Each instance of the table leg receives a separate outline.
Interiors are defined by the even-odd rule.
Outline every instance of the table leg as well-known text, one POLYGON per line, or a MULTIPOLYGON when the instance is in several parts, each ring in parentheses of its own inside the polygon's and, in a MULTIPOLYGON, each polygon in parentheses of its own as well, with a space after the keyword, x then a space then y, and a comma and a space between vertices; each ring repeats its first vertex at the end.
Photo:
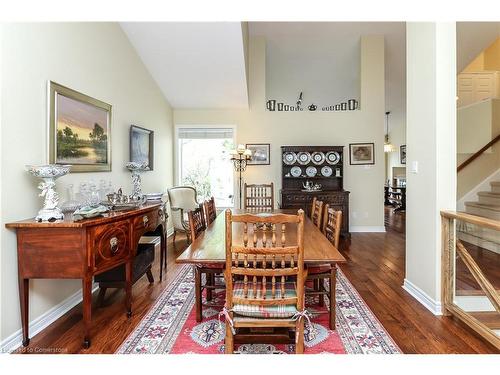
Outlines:
POLYGON ((196 321, 201 323, 202 319, 202 308, 201 303, 202 305, 201 286, 201 273, 198 267, 194 265, 195 277, 195 309, 196 321))
POLYGON ((20 303, 22 326, 22 332, 23 338, 22 343, 24 347, 28 346, 30 341, 29 336, 29 320, 28 322, 29 314, 29 279, 19 278, 19 291, 20 303))
POLYGON ((329 288, 330 296, 330 328, 331 330, 335 330, 336 328, 335 324, 336 320, 336 271, 337 273, 336 265, 333 265, 331 270, 330 279, 330 284, 329 288))
POLYGON ((132 301, 131 303, 132 297, 132 273, 133 269, 132 264, 132 259, 129 259, 125 265, 126 270, 126 282, 125 286, 126 292, 125 301, 125 305, 127 313, 127 317, 130 318, 132 314, 132 301))
POLYGON ((91 316, 92 292, 92 280, 91 276, 86 278, 82 279, 82 287, 83 301, 82 305, 83 313, 84 335, 83 347, 86 349, 89 348, 91 343, 90 338, 91 316))

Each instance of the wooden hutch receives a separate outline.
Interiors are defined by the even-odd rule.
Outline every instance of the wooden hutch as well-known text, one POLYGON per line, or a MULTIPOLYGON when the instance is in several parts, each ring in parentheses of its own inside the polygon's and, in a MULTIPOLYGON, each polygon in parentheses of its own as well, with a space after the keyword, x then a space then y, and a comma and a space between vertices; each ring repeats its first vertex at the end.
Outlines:
POLYGON ((350 237, 349 228, 349 192, 343 189, 344 162, 343 146, 282 146, 281 160, 282 164, 282 182, 280 208, 302 208, 309 216, 312 201, 314 197, 328 204, 334 209, 342 211, 342 227, 341 234, 346 237, 350 237), (315 191, 307 191, 303 185, 308 181, 313 184, 320 184, 321 188, 315 191))

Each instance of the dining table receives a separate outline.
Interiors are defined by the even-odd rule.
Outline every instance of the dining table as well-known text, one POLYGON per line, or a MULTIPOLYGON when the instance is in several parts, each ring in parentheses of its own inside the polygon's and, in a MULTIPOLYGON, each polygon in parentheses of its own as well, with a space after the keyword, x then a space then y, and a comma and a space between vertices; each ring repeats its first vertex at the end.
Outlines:
MULTIPOLYGON (((189 245, 176 259, 176 263, 183 264, 190 264, 196 266, 201 266, 211 264, 220 264, 222 268, 226 261, 225 234, 225 214, 221 212, 211 224, 207 226, 206 230, 189 245)), ((336 247, 328 240, 317 226, 313 224, 310 218, 306 216, 304 222, 304 231, 303 235, 304 249, 304 264, 306 268, 311 266, 324 265, 328 264, 332 265, 330 273, 330 283, 336 284, 336 265, 347 261, 336 247)), ((231 209, 233 215, 246 214, 270 215, 283 213, 288 214, 297 214, 297 210, 291 209, 276 209, 271 211, 259 212, 255 210, 235 209, 231 209)), ((243 246, 243 225, 240 223, 233 223, 232 232, 232 240, 234 246, 243 246)), ((297 234, 296 226, 288 225, 286 228, 286 233, 287 243, 292 244, 296 243, 297 234)), ((335 294, 330 297, 330 311, 335 311, 335 294)), ((335 312, 330 318, 330 329, 335 330, 335 312)), ((201 311, 201 301, 195 299, 195 305, 196 311, 201 311)), ((334 294, 336 289, 332 288, 334 294)))

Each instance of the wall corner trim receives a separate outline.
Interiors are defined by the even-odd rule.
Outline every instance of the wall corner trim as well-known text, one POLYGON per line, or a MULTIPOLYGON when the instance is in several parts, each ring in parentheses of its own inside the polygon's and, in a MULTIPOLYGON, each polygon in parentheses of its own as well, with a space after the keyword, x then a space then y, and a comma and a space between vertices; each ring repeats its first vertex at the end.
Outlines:
POLYGON ((435 315, 438 316, 442 315, 441 305, 441 301, 436 301, 430 297, 422 290, 407 279, 405 277, 404 282, 402 287, 413 297, 425 307, 435 315))

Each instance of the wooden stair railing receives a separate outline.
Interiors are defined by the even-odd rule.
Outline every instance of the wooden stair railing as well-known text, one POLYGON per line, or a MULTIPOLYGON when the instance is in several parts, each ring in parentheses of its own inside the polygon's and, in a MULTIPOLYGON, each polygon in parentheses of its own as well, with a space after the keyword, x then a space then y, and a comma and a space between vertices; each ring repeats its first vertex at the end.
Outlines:
POLYGON ((468 158, 457 167, 457 173, 459 172, 472 162, 477 158, 489 148, 493 146, 494 144, 500 140, 500 134, 499 134, 489 142, 478 151, 468 158))

